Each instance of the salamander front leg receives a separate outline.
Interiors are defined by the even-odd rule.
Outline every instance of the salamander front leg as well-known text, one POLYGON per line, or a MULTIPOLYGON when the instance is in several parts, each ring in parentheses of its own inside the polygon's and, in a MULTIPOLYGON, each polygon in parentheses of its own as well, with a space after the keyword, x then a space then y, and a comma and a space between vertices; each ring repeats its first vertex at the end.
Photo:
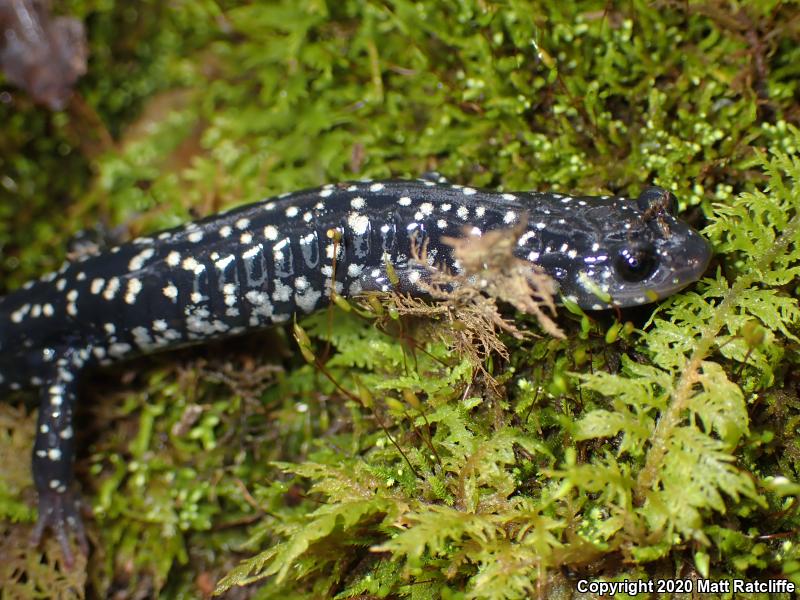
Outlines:
POLYGON ((71 357, 60 359, 58 375, 43 386, 33 456, 33 476, 39 498, 39 517, 32 536, 32 542, 38 545, 45 530, 50 528, 61 546, 67 567, 71 567, 74 561, 67 534, 73 531, 82 552, 88 553, 88 545, 80 513, 80 500, 71 488, 73 479, 74 446, 73 413, 77 401, 75 374, 69 368, 71 357))

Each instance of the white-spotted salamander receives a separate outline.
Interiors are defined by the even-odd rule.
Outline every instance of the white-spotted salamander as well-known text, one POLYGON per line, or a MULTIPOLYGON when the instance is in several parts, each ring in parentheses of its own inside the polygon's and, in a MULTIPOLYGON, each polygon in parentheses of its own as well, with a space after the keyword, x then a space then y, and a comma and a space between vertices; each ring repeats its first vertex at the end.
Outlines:
POLYGON ((239 208, 65 263, 62 268, 0 299, 0 392, 34 386, 42 391, 33 461, 34 480, 39 494, 39 520, 34 534, 37 541, 45 528, 52 528, 69 557, 66 532, 73 530, 85 550, 86 544, 71 483, 74 452, 72 415, 77 401, 76 387, 81 372, 89 366, 110 364, 133 356, 234 335, 288 321, 293 315, 313 312, 329 303, 335 260, 335 290, 346 297, 370 290, 388 290, 391 285, 386 265, 392 264, 402 292, 416 293, 425 270, 411 259, 411 235, 427 237, 429 259, 458 270, 441 238, 526 224, 516 246, 516 255, 542 266, 560 285, 560 294, 588 310, 644 304, 669 295, 699 279, 710 259, 710 246, 696 231, 674 218, 675 199, 662 188, 649 188, 635 200, 612 197, 577 197, 553 193, 496 193, 450 184, 434 173, 418 180, 357 181, 293 193, 239 208))

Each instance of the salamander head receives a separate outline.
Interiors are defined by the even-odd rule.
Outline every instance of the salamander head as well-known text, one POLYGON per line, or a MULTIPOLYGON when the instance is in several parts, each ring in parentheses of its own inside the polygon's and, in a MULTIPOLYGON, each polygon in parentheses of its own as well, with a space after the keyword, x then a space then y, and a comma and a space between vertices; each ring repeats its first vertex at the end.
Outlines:
MULTIPOLYGON (((574 226, 569 234, 571 252, 543 253, 539 262, 559 282, 561 294, 586 309, 605 309, 613 306, 628 307, 650 303, 673 294, 699 279, 709 263, 712 252, 708 243, 697 231, 673 217, 677 204, 673 195, 664 189, 653 187, 647 189, 635 200, 612 198, 591 202, 565 220, 574 226)), ((555 247, 558 239, 549 245, 555 247)))

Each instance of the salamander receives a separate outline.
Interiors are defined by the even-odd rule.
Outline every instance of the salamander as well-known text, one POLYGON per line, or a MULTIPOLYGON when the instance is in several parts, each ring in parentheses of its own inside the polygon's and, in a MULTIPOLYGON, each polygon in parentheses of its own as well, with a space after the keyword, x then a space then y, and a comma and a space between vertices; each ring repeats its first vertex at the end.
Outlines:
POLYGON ((72 490, 74 450, 73 413, 78 400, 77 381, 87 368, 115 363, 132 357, 266 328, 328 305, 332 289, 347 298, 375 290, 420 294, 427 269, 412 257, 412 236, 423 236, 427 241, 427 259, 460 270, 443 238, 525 226, 515 245, 516 256, 540 266, 556 280, 563 298, 591 310, 645 304, 670 295, 700 278, 711 257, 708 243, 693 229, 675 218, 675 198, 662 188, 648 188, 636 199, 529 192, 500 193, 451 184, 434 173, 416 180, 356 181, 285 194, 67 261, 58 271, 40 278, 0 299, 0 394, 25 387, 39 388, 41 398, 33 457, 34 480, 39 496, 39 518, 34 531, 34 542, 50 527, 69 557, 67 534, 74 531, 84 551, 86 542, 78 512, 77 496, 72 490))

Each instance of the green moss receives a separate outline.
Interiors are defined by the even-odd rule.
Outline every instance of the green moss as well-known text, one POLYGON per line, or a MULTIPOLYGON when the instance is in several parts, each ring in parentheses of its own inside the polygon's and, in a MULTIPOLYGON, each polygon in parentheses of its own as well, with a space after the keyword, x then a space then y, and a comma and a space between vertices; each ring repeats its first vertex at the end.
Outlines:
MULTIPOLYGON (((238 344, 153 357, 93 378, 86 390, 78 478, 95 510, 87 591, 104 597, 113 586, 141 596, 192 597, 252 580, 254 597, 516 598, 573 596, 576 574, 591 578, 768 577, 780 572, 800 584, 800 552, 791 533, 798 529, 798 400, 800 141, 797 131, 799 46, 791 26, 797 9, 777 2, 612 3, 460 0, 456 2, 275 1, 266 3, 211 1, 177 3, 70 0, 61 9, 86 19, 92 51, 89 75, 78 84, 83 106, 53 116, 14 92, 14 104, 0 104, 0 287, 10 289, 58 264, 70 233, 103 220, 138 234, 277 193, 354 177, 413 176, 435 167, 454 180, 478 186, 597 193, 634 193, 650 182, 673 189, 687 218, 705 228, 718 256, 709 279, 660 306, 650 319, 634 314, 635 326, 566 306, 560 321, 566 340, 504 338, 510 357, 491 356, 479 367, 416 319, 361 316, 338 309, 302 321, 315 364, 307 364, 286 332, 278 331, 238 344)), ((0 508, 9 537, 32 519, 27 466, 1 469, 0 508)), ((4 405, 0 454, 27 454, 32 421, 4 405)), ((19 559, 35 573, 40 553, 30 550, 19 559)), ((530 317, 519 317, 518 326, 537 330, 530 317)))

